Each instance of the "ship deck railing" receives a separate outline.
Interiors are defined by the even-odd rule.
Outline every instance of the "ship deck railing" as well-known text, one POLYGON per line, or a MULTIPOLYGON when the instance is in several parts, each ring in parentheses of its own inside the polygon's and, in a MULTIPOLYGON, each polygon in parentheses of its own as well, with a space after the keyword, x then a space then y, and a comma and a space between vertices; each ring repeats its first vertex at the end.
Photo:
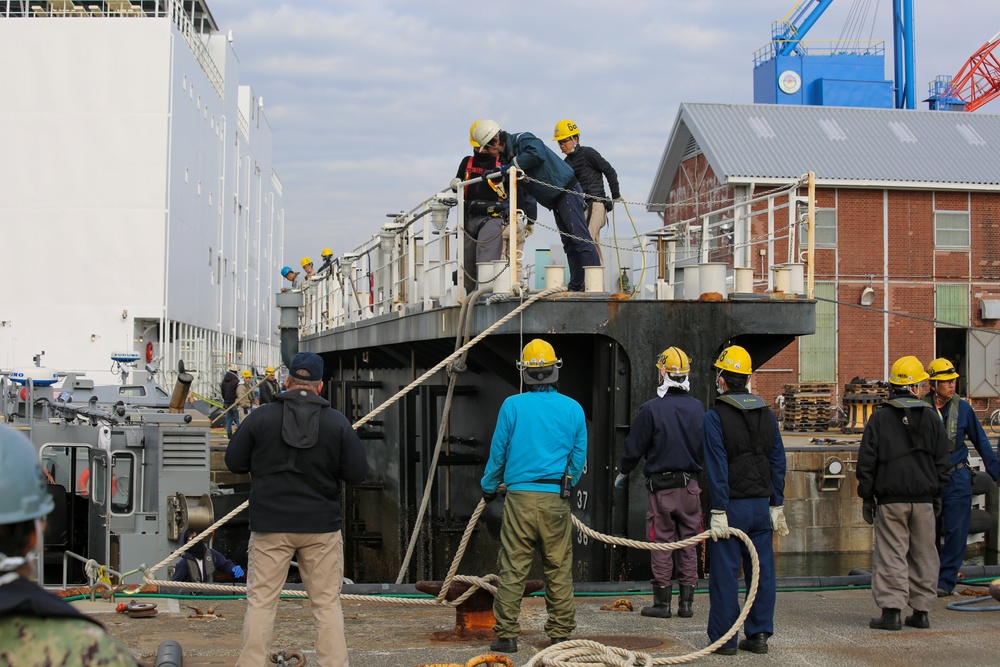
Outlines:
MULTIPOLYGON (((697 299, 699 295, 683 293, 675 279, 683 272, 708 264, 725 265, 725 285, 720 289, 728 295, 739 289, 756 293, 773 292, 780 277, 774 269, 792 265, 798 268, 800 280, 810 287, 798 291, 811 298, 812 270, 799 257, 811 258, 814 233, 809 222, 815 211, 814 191, 808 174, 759 193, 752 192, 677 222, 643 232, 636 229, 628 237, 602 241, 604 258, 617 254, 620 268, 638 288, 623 290, 630 298, 697 299), (758 249, 767 257, 767 266, 758 273, 752 268, 760 262, 758 249)), ((301 335, 310 336, 388 316, 399 316, 460 305, 468 296, 464 283, 464 191, 475 179, 441 189, 409 210, 397 214, 368 241, 336 258, 326 270, 309 277, 298 288, 304 294, 299 323, 301 335)), ((493 293, 514 295, 531 291, 526 284, 542 267, 511 267, 508 259, 497 271, 528 278, 511 281, 493 293)), ((526 223, 522 212, 513 212, 511 225, 526 223)), ((692 273, 685 287, 690 288, 695 280, 692 273)))

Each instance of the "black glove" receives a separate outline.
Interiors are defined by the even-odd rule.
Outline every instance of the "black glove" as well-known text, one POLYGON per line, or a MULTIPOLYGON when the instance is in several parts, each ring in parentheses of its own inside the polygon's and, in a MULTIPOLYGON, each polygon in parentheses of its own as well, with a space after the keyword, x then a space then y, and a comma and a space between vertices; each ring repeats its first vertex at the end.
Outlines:
POLYGON ((942 510, 942 501, 941 497, 937 497, 933 499, 933 509, 935 517, 940 517, 942 510))
POLYGON ((486 492, 484 489, 483 494, 483 500, 488 504, 492 502, 497 496, 497 491, 491 492, 486 492))
POLYGON ((873 525, 876 507, 875 501, 867 500, 863 504, 862 512, 864 521, 869 525, 873 525))

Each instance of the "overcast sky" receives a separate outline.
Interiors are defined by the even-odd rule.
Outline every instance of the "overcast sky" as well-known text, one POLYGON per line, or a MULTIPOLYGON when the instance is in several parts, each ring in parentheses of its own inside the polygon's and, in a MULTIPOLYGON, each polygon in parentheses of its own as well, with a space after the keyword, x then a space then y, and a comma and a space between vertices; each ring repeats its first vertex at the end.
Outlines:
MULTIPOLYGON (((473 119, 492 118, 508 131, 531 131, 558 152, 551 135, 556 121, 570 117, 580 126, 582 143, 596 147, 617 170, 625 200, 645 202, 681 102, 752 103, 753 52, 769 43, 772 22, 786 17, 795 0, 551 0, 487 2, 444 0, 297 0, 207 0, 221 31, 232 30, 242 78, 262 99, 274 136, 274 167, 283 184, 286 225, 285 264, 297 264, 301 255, 317 256, 328 245, 339 256, 375 235, 389 213, 407 210, 448 184, 469 149, 468 130, 473 119)), ((914 0, 917 108, 926 110, 927 85, 936 75, 955 74, 973 52, 1000 30, 1000 4, 995 0, 914 0)), ((806 39, 833 40, 859 32, 863 38, 886 41, 886 79, 892 79, 892 0, 835 0, 806 39)), ((656 225, 656 217, 635 206, 630 208, 644 230, 656 225)), ((556 243, 554 233, 543 231, 530 239, 528 247, 556 243)), ((551 214, 542 208, 539 221, 552 225, 551 214)), ((998 113, 996 101, 976 113, 998 113)))

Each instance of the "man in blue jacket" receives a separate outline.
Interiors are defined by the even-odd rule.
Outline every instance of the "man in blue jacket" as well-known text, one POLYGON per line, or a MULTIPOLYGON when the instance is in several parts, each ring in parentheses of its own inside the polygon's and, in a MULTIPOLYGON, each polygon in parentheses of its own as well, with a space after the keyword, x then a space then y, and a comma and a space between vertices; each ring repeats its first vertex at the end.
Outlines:
POLYGON ((582 291, 584 287, 584 266, 601 266, 601 261, 588 228, 584 212, 583 191, 576 179, 573 169, 534 135, 526 132, 510 133, 503 131, 494 120, 481 120, 474 130, 474 139, 480 146, 480 152, 500 157, 502 173, 512 166, 524 172, 528 179, 524 186, 536 200, 552 212, 560 234, 570 271, 569 291, 582 291))
POLYGON ((525 346, 518 367, 529 392, 508 397, 501 406, 490 450, 490 455, 481 483, 484 500, 488 503, 496 498, 499 484, 503 482, 507 488, 503 511, 498 560, 498 581, 494 607, 496 640, 491 644, 491 651, 517 653, 518 620, 525 583, 536 549, 541 550, 545 583, 545 601, 548 615, 544 630, 554 644, 565 641, 576 627, 572 566, 570 490, 580 479, 586 462, 587 432, 583 409, 577 402, 557 392, 558 371, 562 364, 551 345, 540 339, 534 339, 525 346))
MULTIPOLYGON (((775 416, 765 401, 749 392, 747 386, 752 372, 751 359, 745 348, 735 345, 724 349, 713 365, 718 369, 717 388, 721 394, 705 415, 703 427, 703 444, 711 507, 710 528, 713 540, 709 545, 709 582, 710 608, 707 632, 711 642, 718 640, 732 627, 740 613, 738 570, 743 569, 747 590, 750 584, 751 568, 749 552, 743 541, 730 537, 730 527, 740 529, 749 536, 757 552, 759 561, 759 580, 757 592, 744 626, 746 637, 738 642, 738 649, 760 654, 768 653, 768 639, 773 635, 776 581, 772 534, 787 535, 788 529, 783 510, 786 463, 784 446, 775 416)), ((735 636, 715 652, 724 655, 737 654, 737 642, 735 636)))
POLYGON ((250 413, 226 449, 225 460, 230 472, 252 474, 249 507, 250 531, 246 612, 243 629, 243 647, 237 666, 261 667, 269 654, 276 608, 292 557, 297 553, 297 563, 317 621, 317 663, 324 666, 345 667, 348 659, 340 597, 344 567, 340 497, 343 484, 363 482, 368 472, 365 450, 347 418, 320 396, 324 366, 321 356, 311 352, 299 352, 289 366, 285 390, 270 403, 250 413))
POLYGON ((971 441, 982 459, 986 471, 994 481, 1000 480, 1000 461, 970 404, 958 397, 956 390, 958 374, 952 362, 942 358, 932 360, 927 368, 932 391, 923 398, 933 406, 941 420, 950 443, 949 482, 941 498, 941 508, 936 520, 936 541, 940 562, 937 584, 937 597, 952 595, 965 554, 971 519, 972 480, 973 474, 969 464, 966 437, 971 441))
MULTIPOLYGON (((182 557, 175 566, 171 580, 177 582, 214 582, 214 572, 220 571, 230 575, 235 579, 241 579, 245 574, 243 568, 229 559, 222 553, 208 546, 207 538, 194 545, 180 556, 182 557)), ((198 535, 198 531, 189 527, 183 535, 182 544, 185 544, 198 535)))
MULTIPOLYGON (((698 476, 702 469, 702 430, 705 410, 701 402, 689 394, 690 359, 681 348, 671 347, 662 352, 656 364, 659 374, 658 395, 641 406, 625 440, 625 448, 615 486, 621 488, 627 475, 636 468, 640 458, 645 457, 644 473, 648 492, 646 519, 647 535, 654 542, 669 543, 685 540, 701 532, 702 520, 698 476)), ((642 609, 641 616, 671 618, 672 580, 675 574, 674 562, 676 553, 676 576, 679 587, 678 616, 691 618, 694 589, 697 582, 697 551, 694 545, 673 551, 651 550, 653 605, 642 609)))

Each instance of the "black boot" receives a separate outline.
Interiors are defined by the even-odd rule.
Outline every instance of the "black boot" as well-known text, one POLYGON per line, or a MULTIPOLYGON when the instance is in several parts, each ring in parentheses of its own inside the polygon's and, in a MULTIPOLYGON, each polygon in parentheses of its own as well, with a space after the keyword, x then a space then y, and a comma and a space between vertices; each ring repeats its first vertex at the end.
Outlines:
POLYGON ((498 652, 509 653, 518 653, 517 638, 501 638, 499 637, 493 641, 490 646, 490 650, 498 652))
POLYGON ((882 616, 870 619, 869 627, 873 629, 880 629, 896 631, 901 630, 902 626, 900 616, 900 609, 895 609, 887 608, 882 610, 882 616))
POLYGON ((694 593, 694 585, 689 585, 679 584, 679 593, 678 616, 684 618, 688 618, 693 616, 692 606, 694 593))
POLYGON ((738 646, 740 650, 748 651, 757 654, 764 654, 768 653, 768 641, 770 634, 766 632, 762 632, 751 635, 739 641, 738 646))
POLYGON ((905 625, 911 627, 925 629, 930 628, 930 625, 928 616, 928 612, 914 610, 913 614, 905 618, 905 625))
POLYGON ((653 589, 654 605, 641 609, 641 615, 646 617, 671 618, 671 609, 672 587, 668 586, 660 586, 654 585, 653 589))

